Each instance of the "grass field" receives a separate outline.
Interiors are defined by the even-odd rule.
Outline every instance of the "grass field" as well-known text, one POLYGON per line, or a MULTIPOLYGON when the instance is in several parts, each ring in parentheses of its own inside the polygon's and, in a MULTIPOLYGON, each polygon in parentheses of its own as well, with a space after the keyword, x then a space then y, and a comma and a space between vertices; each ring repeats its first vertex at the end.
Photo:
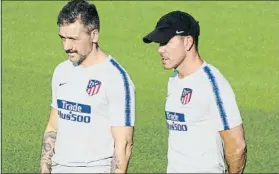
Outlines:
MULTIPOLYGON (((259 172, 264 173, 279 172, 279 82, 279 39, 278 35, 279 27, 279 2, 273 2, 182 2, 125 2, 100 1, 96 2, 101 21, 101 37, 100 45, 117 59, 127 70, 135 83, 137 91, 135 144, 130 165, 129 172, 166 172, 167 131, 164 116, 164 107, 167 79, 171 72, 163 70, 157 51, 157 45, 146 45, 141 42, 142 37, 154 27, 157 20, 164 13, 177 9, 189 12, 199 20, 201 25, 200 54, 206 61, 216 66, 227 78, 235 91, 244 122, 248 147, 248 160, 245 172, 259 172)), ((50 82, 53 70, 57 64, 67 59, 57 34, 58 29, 56 25, 57 14, 66 2, 14 2, 4 1, 2 5, 2 125, 2 172, 6 173, 33 172, 38 172, 42 135, 47 122, 51 99, 50 82)))

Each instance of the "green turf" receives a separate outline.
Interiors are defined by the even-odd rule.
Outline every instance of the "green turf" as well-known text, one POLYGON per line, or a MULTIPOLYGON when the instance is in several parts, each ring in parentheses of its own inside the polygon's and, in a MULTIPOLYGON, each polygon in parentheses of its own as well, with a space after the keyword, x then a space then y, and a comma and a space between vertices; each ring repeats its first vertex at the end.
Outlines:
MULTIPOLYGON (((156 21, 164 13, 178 9, 190 12, 199 20, 201 25, 200 52, 203 58, 220 69, 234 88, 244 121, 248 146, 248 162, 245 172, 279 172, 279 146, 278 136, 279 114, 279 61, 278 53, 279 39, 278 35, 279 27, 279 2, 273 2, 179 2, 97 2, 96 3, 101 19, 101 47, 108 51, 127 69, 137 88, 136 109, 137 115, 135 137, 135 144, 130 165, 129 172, 166 172, 167 131, 164 119, 164 103, 167 81, 170 71, 164 71, 161 64, 157 52, 157 45, 146 45, 142 43, 141 38, 154 27, 156 21)), ((64 2, 11 2, 5 1, 2 5, 2 76, 3 101, 2 110, 2 129, 2 172, 38 172, 42 134, 47 122, 50 106, 50 80, 54 67, 66 58, 57 34, 56 17, 64 2)))

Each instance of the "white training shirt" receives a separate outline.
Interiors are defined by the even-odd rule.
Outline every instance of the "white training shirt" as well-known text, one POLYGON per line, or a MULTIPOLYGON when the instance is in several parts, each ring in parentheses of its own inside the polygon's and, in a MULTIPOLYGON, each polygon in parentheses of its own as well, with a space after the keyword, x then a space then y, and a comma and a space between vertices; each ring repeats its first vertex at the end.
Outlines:
POLYGON ((52 161, 61 165, 74 166, 83 166, 93 161, 97 161, 108 158, 113 156, 114 147, 114 143, 111 132, 111 126, 134 126, 135 118, 135 87, 129 75, 125 70, 113 57, 110 56, 105 62, 92 66, 84 68, 79 66, 75 67, 68 59, 57 66, 54 72, 52 80, 52 107, 58 109, 59 120, 58 123, 57 137, 55 145, 55 154, 52 161))
POLYGON ((218 173, 223 172, 225 168, 223 150, 223 142, 218 131, 227 130, 243 123, 239 111, 234 93, 230 85, 223 75, 213 66, 204 62, 200 68, 196 71, 183 79, 179 79, 177 73, 175 73, 169 78, 168 85, 168 94, 166 99, 165 114, 169 131, 168 146, 168 163, 167 172, 170 173, 197 173, 195 172, 204 173, 211 172, 218 173))

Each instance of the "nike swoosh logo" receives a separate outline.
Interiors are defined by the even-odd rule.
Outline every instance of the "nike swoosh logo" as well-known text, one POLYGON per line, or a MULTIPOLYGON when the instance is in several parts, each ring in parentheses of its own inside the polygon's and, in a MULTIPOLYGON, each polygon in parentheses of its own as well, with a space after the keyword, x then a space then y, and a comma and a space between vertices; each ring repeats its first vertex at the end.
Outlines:
POLYGON ((59 86, 61 86, 67 84, 67 82, 63 83, 60 83, 59 86))
POLYGON ((185 32, 183 31, 178 31, 177 29, 176 34, 180 34, 185 32))

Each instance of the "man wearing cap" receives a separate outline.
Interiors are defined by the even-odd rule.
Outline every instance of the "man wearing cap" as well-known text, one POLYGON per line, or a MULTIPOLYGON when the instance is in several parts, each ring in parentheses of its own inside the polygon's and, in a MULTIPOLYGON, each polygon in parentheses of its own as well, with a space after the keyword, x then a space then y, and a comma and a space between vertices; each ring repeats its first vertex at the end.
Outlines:
POLYGON ((232 173, 242 173, 244 169, 246 161, 246 147, 243 124, 233 89, 225 78, 218 69, 201 58, 198 51, 198 38, 200 34, 200 28, 199 24, 190 14, 179 11, 173 11, 161 17, 158 22, 154 30, 143 38, 144 43, 149 43, 154 42, 159 44, 158 52, 160 53, 162 63, 165 69, 175 69, 174 73, 169 77, 165 113, 167 125, 169 130, 168 145, 168 158, 167 173, 232 173))

